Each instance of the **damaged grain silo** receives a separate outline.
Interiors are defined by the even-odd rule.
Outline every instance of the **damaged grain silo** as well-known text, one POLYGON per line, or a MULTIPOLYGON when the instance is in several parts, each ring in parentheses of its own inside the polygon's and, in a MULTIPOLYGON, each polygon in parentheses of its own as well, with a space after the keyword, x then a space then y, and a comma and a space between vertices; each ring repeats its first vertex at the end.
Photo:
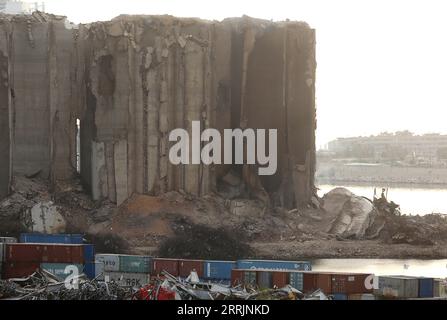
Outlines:
POLYGON ((291 208, 307 203, 314 192, 315 148, 315 33, 307 24, 298 22, 273 22, 245 17, 228 19, 221 22, 166 16, 120 16, 110 21, 77 26, 70 24, 64 18, 35 12, 32 16, 1 16, 0 60, 2 81, 0 88, 1 110, 0 149, 5 151, 0 154, 0 197, 8 190, 10 174, 41 175, 53 182, 70 178, 77 170, 77 150, 80 150, 80 174, 84 185, 94 199, 107 199, 120 204, 134 193, 157 195, 174 190, 200 196, 220 190, 230 180, 242 190, 240 196, 261 198, 273 204, 291 208), (169 131, 181 127, 190 132, 192 121, 200 121, 201 129, 252 128, 278 129, 278 170, 273 176, 258 176, 252 165, 172 165, 167 156, 172 143, 168 139, 169 131))

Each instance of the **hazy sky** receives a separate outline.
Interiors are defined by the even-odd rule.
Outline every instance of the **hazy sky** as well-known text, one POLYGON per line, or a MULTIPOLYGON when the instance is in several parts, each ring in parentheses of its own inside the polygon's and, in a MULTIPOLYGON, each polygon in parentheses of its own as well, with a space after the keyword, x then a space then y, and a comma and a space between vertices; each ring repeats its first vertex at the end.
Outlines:
POLYGON ((447 20, 446 16, 447 2, 432 0, 290 0, 250 1, 232 0, 46 0, 46 12, 66 15, 74 22, 85 22, 110 19, 122 13, 133 14, 170 14, 178 16, 190 16, 220 20, 226 17, 247 15, 259 18, 278 20, 288 19, 307 21, 317 32, 317 114, 318 118, 317 147, 336 137, 376 134, 383 131, 410 130, 417 133, 436 132, 447 133, 447 20))

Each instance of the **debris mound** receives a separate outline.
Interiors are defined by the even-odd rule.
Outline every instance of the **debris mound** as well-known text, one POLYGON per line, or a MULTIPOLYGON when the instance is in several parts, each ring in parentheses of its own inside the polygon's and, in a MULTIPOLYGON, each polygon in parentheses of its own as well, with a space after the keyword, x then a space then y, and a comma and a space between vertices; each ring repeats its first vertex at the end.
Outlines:
POLYGON ((159 256, 181 258, 195 258, 219 260, 234 260, 243 257, 248 257, 253 254, 250 246, 240 240, 240 235, 225 229, 217 229, 201 225, 186 225, 182 230, 180 229, 176 235, 165 240, 161 244, 159 248, 159 256))

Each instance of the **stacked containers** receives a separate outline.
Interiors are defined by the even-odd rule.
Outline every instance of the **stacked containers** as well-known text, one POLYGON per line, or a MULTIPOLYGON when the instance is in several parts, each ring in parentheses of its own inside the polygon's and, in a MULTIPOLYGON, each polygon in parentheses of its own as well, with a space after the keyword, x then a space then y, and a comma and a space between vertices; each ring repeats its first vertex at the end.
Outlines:
POLYGON ((82 265, 84 261, 83 249, 83 245, 49 244, 18 244, 11 243, 6 245, 6 249, 4 254, 3 273, 3 278, 11 278, 24 277, 28 276, 40 268, 53 268, 62 269, 61 264, 72 265, 78 267, 78 272, 82 273, 82 268, 79 269, 79 265, 82 265), (59 264, 53 266, 50 264, 59 264))
POLYGON ((203 262, 204 268, 204 278, 207 280, 227 281, 231 280, 231 271, 236 268, 236 261, 219 261, 207 260, 203 262))
POLYGON ((103 279, 107 282, 114 281, 123 286, 141 287, 149 283, 150 278, 152 257, 146 256, 128 255, 108 254, 96 254, 95 276, 99 276, 103 272, 103 279))

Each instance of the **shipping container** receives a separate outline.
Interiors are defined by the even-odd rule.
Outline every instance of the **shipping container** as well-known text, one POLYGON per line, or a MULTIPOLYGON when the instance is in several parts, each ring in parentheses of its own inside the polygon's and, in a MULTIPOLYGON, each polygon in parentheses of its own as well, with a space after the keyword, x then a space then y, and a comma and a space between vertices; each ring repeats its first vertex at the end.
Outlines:
POLYGON ((83 235, 79 234, 50 234, 28 233, 22 233, 20 236, 20 243, 36 243, 57 244, 83 244, 83 235))
POLYGON ((37 262, 5 262, 4 264, 3 262, 2 273, 2 279, 18 278, 22 278, 30 276, 32 274, 40 269, 40 264, 37 262))
POLYGON ((208 261, 204 261, 204 278, 206 279, 219 280, 230 280, 231 278, 231 271, 236 268, 236 261, 220 261, 206 260, 208 261))
MULTIPOLYGON (((83 245, 61 244, 43 244, 42 247, 42 255, 41 262, 56 263, 61 263, 84 264, 84 258, 83 245)), ((28 243, 24 245, 29 245, 28 243)))
POLYGON ((103 263, 103 270, 109 272, 118 272, 120 268, 120 262, 119 255, 115 254, 96 254, 95 257, 96 262, 103 263))
POLYGON ((289 275, 289 280, 290 278, 289 284, 294 288, 300 291, 303 291, 303 273, 301 272, 290 272, 289 275))
POLYGON ((5 257, 4 261, 9 262, 42 262, 42 257, 43 245, 31 244, 6 244, 5 257))
POLYGON ((352 294, 348 295, 348 300, 376 300, 375 296, 372 294, 352 294))
POLYGON ((366 283, 367 279, 373 277, 373 274, 344 273, 333 273, 332 276, 332 282, 331 286, 332 290, 332 293, 343 293, 347 294, 366 293, 372 293, 374 288, 366 288, 366 283))
POLYGON ((256 286, 257 284, 257 271, 249 270, 245 270, 244 273, 244 284, 247 285, 256 286))
POLYGON ((80 275, 83 273, 84 269, 83 265, 79 264, 74 264, 52 263, 41 263, 40 268, 47 271, 51 273, 61 280, 61 281, 65 280, 68 276, 75 276, 80 275))
POLYGON ((336 301, 343 300, 348 300, 348 296, 346 294, 340 293, 334 293, 333 295, 332 293, 333 300, 338 300, 336 301))
POLYGON ((84 262, 86 263, 90 263, 95 261, 95 250, 94 245, 90 244, 87 244, 83 245, 84 258, 84 262))
POLYGON ((434 279, 433 292, 433 297, 447 297, 447 281, 443 279, 434 279))
POLYGON ((5 261, 10 262, 37 262, 60 263, 66 263, 83 264, 84 259, 83 254, 83 249, 82 245, 42 244, 19 243, 15 244, 6 244, 6 250, 5 261))
POLYGON ((286 286, 290 283, 289 278, 289 272, 283 271, 274 271, 272 277, 272 283, 273 287, 280 288, 282 288, 286 286))
POLYGON ((153 275, 157 275, 161 274, 162 271, 165 271, 174 276, 179 276, 179 260, 177 259, 157 258, 153 258, 153 266, 152 271, 153 269, 153 275))
POLYGON ((385 297, 402 298, 417 298, 419 294, 419 280, 416 278, 404 276, 379 276, 379 289, 377 290, 377 294, 385 297))
POLYGON ((94 265, 95 265, 95 278, 97 278, 99 280, 104 280, 104 274, 105 272, 104 267, 104 263, 102 262, 98 262, 96 261, 94 265))
POLYGON ((148 274, 152 272, 151 268, 152 258, 148 256, 128 255, 119 255, 119 271, 129 273, 146 273, 148 274))
POLYGON ((84 273, 89 279, 93 279, 96 278, 99 280, 103 280, 103 275, 101 278, 100 276, 104 271, 104 264, 101 262, 89 262, 84 265, 84 273))
POLYGON ((200 278, 204 278, 204 261, 202 260, 196 260, 180 259, 179 262, 179 276, 185 278, 189 276, 192 270, 195 270, 200 278))
POLYGON ((231 285, 234 286, 241 284, 244 284, 244 280, 245 272, 244 270, 234 269, 231 272, 231 285))
POLYGON ((265 260, 237 260, 237 269, 254 269, 283 270, 281 271, 287 270, 311 271, 311 263, 308 261, 287 261, 265 260))
POLYGON ((259 288, 273 288, 273 272, 271 271, 257 271, 257 283, 259 288))
POLYGON ((5 252, 6 244, 4 243, 0 243, 0 266, 1 264, 5 259, 5 252))
POLYGON ((320 289, 323 293, 328 294, 332 293, 332 276, 330 273, 318 272, 303 272, 303 293, 310 293, 320 289))
POLYGON ((421 298, 428 298, 433 297, 434 285, 434 279, 432 278, 419 277, 419 292, 418 297, 421 298))
POLYGON ((0 244, 9 243, 17 243, 17 239, 12 237, 0 237, 0 244))
POLYGON ((150 282, 150 276, 149 274, 139 273, 133 273, 113 272, 106 272, 104 273, 105 281, 109 282, 113 281, 117 283, 122 286, 128 286, 135 287, 139 288, 144 286, 150 282))

